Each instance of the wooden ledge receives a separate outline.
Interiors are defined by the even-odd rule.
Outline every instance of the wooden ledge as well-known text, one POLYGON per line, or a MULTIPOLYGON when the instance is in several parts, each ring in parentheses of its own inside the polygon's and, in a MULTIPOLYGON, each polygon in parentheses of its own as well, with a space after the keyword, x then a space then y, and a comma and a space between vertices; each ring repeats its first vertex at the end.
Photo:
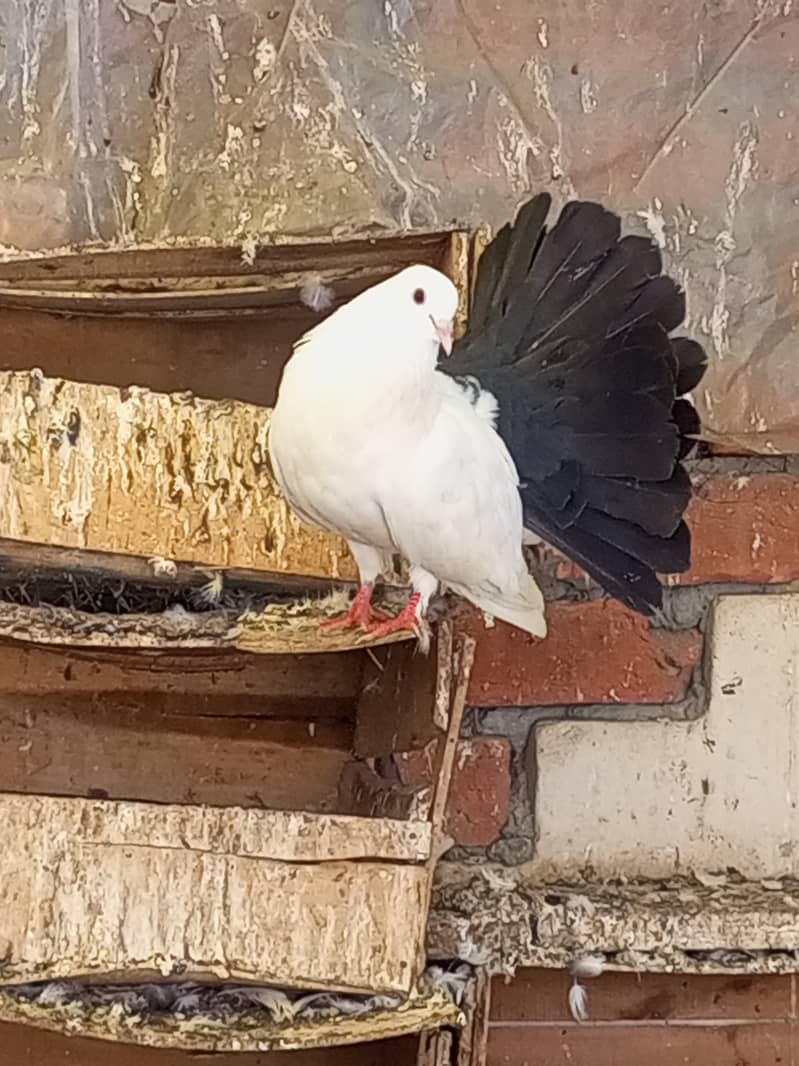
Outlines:
MULTIPOLYGON (((323 598, 307 598, 287 603, 275 603, 260 611, 239 614, 228 610, 197 612, 170 610, 159 613, 119 614, 81 612, 76 609, 46 606, 28 607, 0 602, 0 638, 41 645, 164 651, 199 649, 236 650, 264 654, 296 654, 335 652, 360 649, 415 639, 409 632, 375 638, 354 630, 321 630, 321 624, 347 608, 347 593, 334 593, 323 598)), ((403 592, 390 590, 377 600, 378 606, 396 613, 404 603, 403 592)))
POLYGON ((43 1007, 0 990, 0 1022, 17 1023, 72 1035, 149 1047, 200 1052, 251 1052, 337 1046, 392 1038, 447 1026, 463 1025, 462 1011, 442 989, 426 991, 394 1008, 383 1007, 355 1016, 343 1014, 329 1019, 298 1019, 282 1022, 259 1021, 254 1012, 243 1013, 238 1019, 229 1017, 127 1014, 117 1006, 85 1006, 78 1002, 43 1007))

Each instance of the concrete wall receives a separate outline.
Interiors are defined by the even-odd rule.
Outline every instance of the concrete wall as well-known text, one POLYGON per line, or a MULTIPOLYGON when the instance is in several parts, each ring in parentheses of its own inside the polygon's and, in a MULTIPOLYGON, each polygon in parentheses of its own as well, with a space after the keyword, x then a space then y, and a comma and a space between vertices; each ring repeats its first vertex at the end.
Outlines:
POLYGON ((600 198, 623 212, 630 226, 653 234, 688 291, 690 327, 707 342, 715 361, 700 398, 708 429, 762 451, 798 450, 799 370, 793 357, 799 293, 799 205, 795 140, 799 93, 799 9, 793 0, 719 0, 621 4, 607 0, 506 0, 501 5, 480 0, 179 0, 6 0, 0 11, 0 240, 9 252, 99 241, 128 243, 188 238, 248 245, 280 236, 405 227, 451 221, 501 223, 530 191, 549 188, 559 200, 576 196, 600 198))

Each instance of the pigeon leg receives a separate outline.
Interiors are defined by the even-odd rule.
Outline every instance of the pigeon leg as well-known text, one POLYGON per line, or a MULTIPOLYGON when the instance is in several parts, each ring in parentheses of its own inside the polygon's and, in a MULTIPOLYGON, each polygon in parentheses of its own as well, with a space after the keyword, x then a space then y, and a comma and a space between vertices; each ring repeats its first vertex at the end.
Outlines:
POLYGON ((379 637, 386 636, 394 633, 407 631, 414 632, 418 629, 420 620, 419 606, 421 601, 420 593, 414 593, 404 608, 396 617, 373 623, 365 627, 366 631, 370 636, 379 637))
POLYGON ((321 624, 321 629, 326 630, 348 628, 359 628, 366 629, 370 625, 387 620, 391 616, 374 608, 371 601, 377 579, 385 566, 385 560, 382 552, 370 546, 348 540, 348 545, 356 563, 359 573, 360 587, 348 611, 344 614, 321 624))
POLYGON ((371 625, 382 623, 389 619, 388 615, 374 608, 371 603, 375 582, 368 582, 361 585, 347 612, 336 618, 321 623, 320 627, 323 631, 344 628, 355 628, 360 627, 367 630, 371 625))
POLYGON ((412 564, 410 570, 411 585, 414 591, 404 609, 394 618, 367 627, 368 635, 379 637, 398 632, 424 632, 423 622, 430 600, 438 588, 438 579, 433 575, 416 564, 412 564))

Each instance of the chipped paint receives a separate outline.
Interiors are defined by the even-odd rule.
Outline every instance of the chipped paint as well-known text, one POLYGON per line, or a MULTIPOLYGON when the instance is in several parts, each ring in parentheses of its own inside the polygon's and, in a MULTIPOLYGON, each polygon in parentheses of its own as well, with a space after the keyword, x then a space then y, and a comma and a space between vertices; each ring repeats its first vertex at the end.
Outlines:
POLYGON ((257 43, 254 54, 253 72, 252 73, 253 79, 257 84, 263 81, 273 72, 277 58, 277 51, 274 45, 268 37, 263 37, 257 43))
POLYGON ((551 94, 552 80, 551 68, 534 56, 526 65, 526 73, 533 86, 537 106, 544 111, 553 125, 556 137, 555 143, 551 145, 548 152, 551 165, 551 178, 560 181, 567 196, 576 197, 577 193, 564 168, 563 154, 564 148, 564 136, 562 123, 554 107, 551 94))
POLYGON ((589 79, 585 78, 581 81, 580 90, 580 100, 583 113, 587 115, 592 113, 598 108, 598 100, 595 88, 589 79))
POLYGON ((653 239, 661 249, 665 249, 667 244, 666 235, 666 224, 662 210, 663 206, 661 200, 655 197, 648 207, 644 210, 640 210, 636 213, 644 222, 650 234, 653 239))
POLYGON ((730 315, 727 303, 728 266, 734 255, 737 247, 734 234, 736 217, 740 203, 754 176, 756 164, 756 151, 758 140, 757 130, 751 122, 741 123, 733 146, 731 163, 725 183, 726 206, 724 227, 715 237, 716 265, 718 276, 714 301, 708 324, 708 330, 716 354, 720 360, 729 354, 730 348, 728 330, 730 315))

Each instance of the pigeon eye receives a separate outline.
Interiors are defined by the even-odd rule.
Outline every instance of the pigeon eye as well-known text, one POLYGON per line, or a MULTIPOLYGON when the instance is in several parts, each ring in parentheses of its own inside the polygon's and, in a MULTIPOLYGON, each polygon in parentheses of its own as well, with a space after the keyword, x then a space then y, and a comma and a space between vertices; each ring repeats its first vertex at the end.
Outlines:
POLYGON ((425 292, 422 288, 418 288, 414 291, 413 296, 414 302, 418 305, 424 304, 426 300, 426 296, 425 292))

